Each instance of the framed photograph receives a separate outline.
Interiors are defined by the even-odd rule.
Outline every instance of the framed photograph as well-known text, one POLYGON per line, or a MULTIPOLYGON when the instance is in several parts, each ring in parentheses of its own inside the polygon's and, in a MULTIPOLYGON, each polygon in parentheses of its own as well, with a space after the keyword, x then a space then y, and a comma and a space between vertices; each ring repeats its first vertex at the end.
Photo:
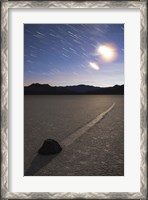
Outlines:
POLYGON ((72 199, 76 198, 95 199, 143 199, 147 199, 146 173, 147 163, 146 159, 147 149, 147 124, 146 120, 147 112, 146 99, 147 81, 147 51, 146 42, 147 32, 146 21, 147 9, 145 0, 141 2, 127 1, 123 2, 115 1, 88 1, 84 2, 64 1, 11 1, 2 3, 2 22, 1 26, 2 42, 1 56, 2 60, 2 89, 1 100, 2 119, 1 144, 2 148, 1 183, 2 199, 72 199))

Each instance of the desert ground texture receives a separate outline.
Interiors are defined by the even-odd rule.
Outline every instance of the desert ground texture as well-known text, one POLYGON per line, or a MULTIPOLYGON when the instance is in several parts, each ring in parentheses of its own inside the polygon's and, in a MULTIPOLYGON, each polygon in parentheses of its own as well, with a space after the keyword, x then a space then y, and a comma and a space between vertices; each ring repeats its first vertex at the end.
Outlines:
POLYGON ((124 95, 25 95, 24 100, 24 175, 27 176, 124 176, 124 95), (39 155, 37 152, 47 138, 56 140, 61 145, 63 150, 59 153, 54 155, 39 155))

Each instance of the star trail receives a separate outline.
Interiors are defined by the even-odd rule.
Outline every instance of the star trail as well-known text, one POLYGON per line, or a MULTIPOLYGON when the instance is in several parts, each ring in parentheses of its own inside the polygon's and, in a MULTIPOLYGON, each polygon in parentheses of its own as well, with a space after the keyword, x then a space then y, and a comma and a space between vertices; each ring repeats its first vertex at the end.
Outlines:
POLYGON ((24 27, 24 85, 26 86, 35 83, 46 83, 52 86, 56 86, 77 85, 81 84, 97 86, 112 86, 118 84, 124 84, 124 24, 25 24, 24 27))

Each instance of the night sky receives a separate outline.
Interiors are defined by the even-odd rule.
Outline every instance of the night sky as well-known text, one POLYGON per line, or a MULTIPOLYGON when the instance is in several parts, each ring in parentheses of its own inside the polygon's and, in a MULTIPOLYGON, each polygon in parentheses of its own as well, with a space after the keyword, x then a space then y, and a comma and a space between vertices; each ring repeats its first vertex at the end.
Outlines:
POLYGON ((56 86, 77 85, 81 84, 97 86, 112 86, 117 84, 119 85, 124 84, 124 24, 25 24, 24 27, 24 85, 26 86, 35 83, 46 83, 52 86, 56 86))

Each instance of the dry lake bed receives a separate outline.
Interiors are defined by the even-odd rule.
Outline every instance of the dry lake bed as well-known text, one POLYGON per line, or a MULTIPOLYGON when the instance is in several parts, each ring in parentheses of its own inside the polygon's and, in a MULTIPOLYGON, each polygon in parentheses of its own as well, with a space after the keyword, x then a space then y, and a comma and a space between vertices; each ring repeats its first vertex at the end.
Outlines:
POLYGON ((25 95, 24 100, 24 175, 29 176, 124 176, 124 95, 25 95), (59 142, 63 149, 59 154, 53 155, 48 155, 44 156, 37 153, 38 149, 42 146, 44 140, 50 138, 59 142))

